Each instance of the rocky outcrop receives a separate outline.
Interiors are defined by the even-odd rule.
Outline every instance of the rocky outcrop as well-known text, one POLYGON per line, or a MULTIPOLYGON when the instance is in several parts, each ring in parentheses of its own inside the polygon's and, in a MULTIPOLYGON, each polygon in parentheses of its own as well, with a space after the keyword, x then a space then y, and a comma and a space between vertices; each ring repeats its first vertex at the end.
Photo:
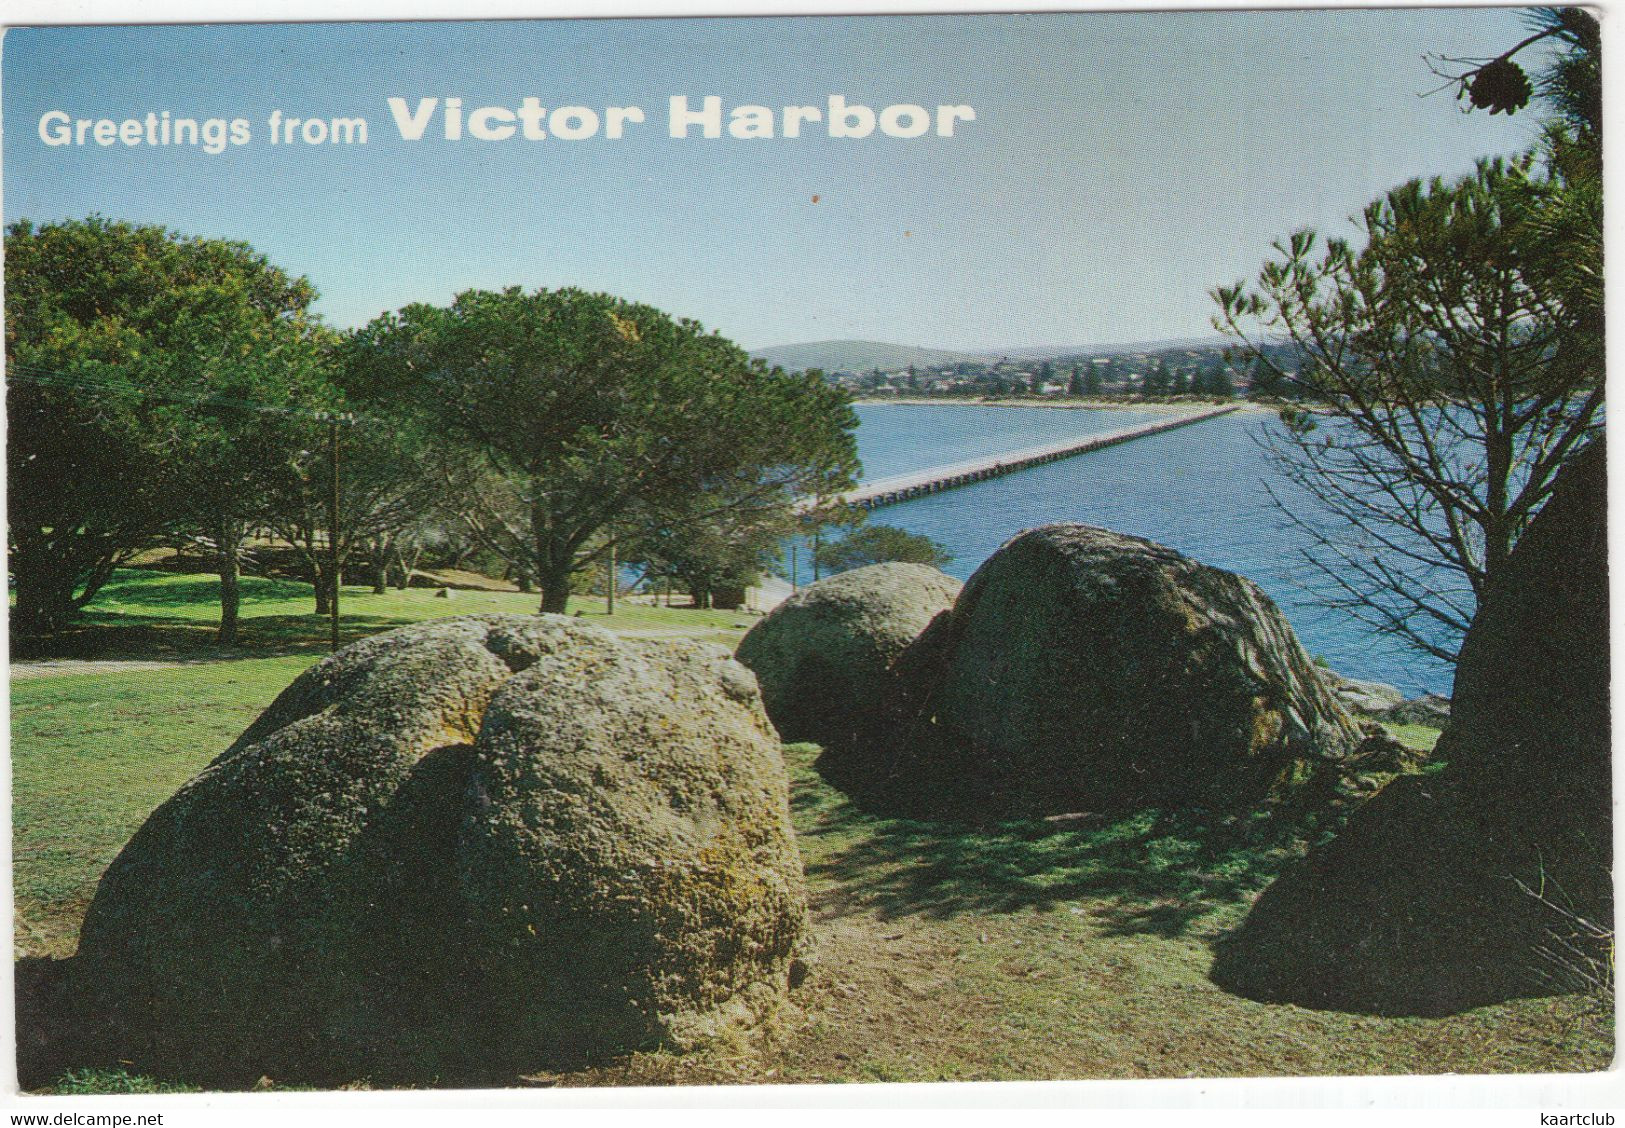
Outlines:
POLYGON ((920 564, 882 563, 838 574, 801 589, 750 630, 736 650, 737 660, 755 672, 769 716, 785 741, 811 741, 838 753, 874 741, 877 722, 892 694, 892 667, 897 658, 936 617, 950 608, 961 587, 958 581, 933 568, 920 564))
POLYGON ((1444 1014, 1516 996, 1585 989, 1587 965, 1606 966, 1612 932, 1610 799, 1611 791, 1605 462, 1600 442, 1564 469, 1554 494, 1525 533, 1479 611, 1460 652, 1450 723, 1435 752, 1447 764, 1439 774, 1399 780, 1354 815, 1341 833, 1268 888, 1237 933, 1222 946, 1212 976, 1224 987, 1256 998, 1319 1007, 1393 1014, 1444 1014))
POLYGON ((482 616, 431 622, 364 640, 319 663, 297 679, 227 751, 151 815, 106 873, 83 926, 80 952, 128 1027, 161 1051, 323 1059, 438 1028, 437 1046, 603 1052, 659 1041, 681 1043, 759 1018, 779 1000, 806 921, 802 877, 788 817, 786 773, 751 675, 714 646, 629 640, 560 617, 482 616))
POLYGON ((1358 680, 1346 678, 1332 671, 1322 669, 1321 674, 1328 683, 1339 703, 1351 712, 1366 716, 1378 716, 1405 700, 1403 692, 1396 687, 1385 683, 1358 680))
POLYGON ((1243 808, 1290 794, 1314 773, 1343 759, 1359 745, 1363 734, 1334 698, 1274 604, 1250 580, 1198 563, 1150 541, 1084 525, 1062 523, 1024 532, 1001 548, 969 581, 950 615, 939 620, 895 663, 904 684, 894 713, 897 737, 874 749, 875 789, 903 808, 972 810, 984 816, 1120 810, 1146 806, 1243 808))
POLYGON ((1398 725, 1420 725, 1442 729, 1449 723, 1451 712, 1451 698, 1436 694, 1426 694, 1420 697, 1403 701, 1386 709, 1379 714, 1381 720, 1398 725))
POLYGON ((1402 690, 1390 684, 1346 678, 1334 671, 1322 669, 1321 674, 1341 705, 1353 714, 1394 724, 1414 724, 1441 728, 1448 722, 1450 714, 1450 698, 1437 694, 1426 694, 1413 699, 1406 699, 1402 690))

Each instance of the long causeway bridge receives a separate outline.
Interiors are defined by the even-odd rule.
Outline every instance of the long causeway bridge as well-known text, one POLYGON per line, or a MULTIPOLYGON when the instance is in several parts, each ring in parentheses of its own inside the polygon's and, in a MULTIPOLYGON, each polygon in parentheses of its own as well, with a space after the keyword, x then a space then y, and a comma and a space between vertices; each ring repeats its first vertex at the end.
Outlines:
POLYGON ((1239 407, 1231 405, 1174 416, 1163 420, 1064 440, 1057 442, 871 481, 841 495, 838 500, 867 509, 874 509, 931 493, 939 492, 1161 433, 1234 412, 1239 407))

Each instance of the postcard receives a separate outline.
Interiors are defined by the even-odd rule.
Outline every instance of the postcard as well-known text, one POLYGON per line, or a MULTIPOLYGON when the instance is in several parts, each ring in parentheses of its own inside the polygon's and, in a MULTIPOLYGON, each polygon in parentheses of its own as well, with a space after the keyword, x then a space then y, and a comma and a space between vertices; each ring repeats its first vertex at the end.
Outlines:
POLYGON ((1587 8, 1366 8, 9 26, 3 41, 6 416, 16 1087, 30 1097, 361 1089, 475 1090, 1602 1073, 1615 1052, 1599 19, 1587 8))

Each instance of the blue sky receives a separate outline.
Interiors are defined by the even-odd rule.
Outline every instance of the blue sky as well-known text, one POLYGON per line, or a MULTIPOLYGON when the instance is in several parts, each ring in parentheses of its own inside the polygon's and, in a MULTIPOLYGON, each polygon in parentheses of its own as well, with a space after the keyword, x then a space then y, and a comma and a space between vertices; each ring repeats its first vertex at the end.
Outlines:
POLYGON ((1436 84, 1422 55, 1493 56, 1523 36, 1515 10, 1414 9, 1286 12, 134 27, 10 29, 3 42, 4 218, 44 222, 94 213, 246 241, 321 289, 319 311, 346 327, 413 301, 444 302, 466 287, 577 285, 616 293, 700 320, 749 347, 844 336, 964 349, 1129 341, 1209 333, 1210 287, 1254 273, 1275 239, 1304 224, 1347 232, 1346 217, 1384 189, 1414 176, 1463 174, 1478 156, 1526 149, 1539 132, 1535 116, 1463 115, 1449 92, 1418 98, 1436 84), (664 128, 667 97, 720 95, 725 104, 821 104, 834 93, 864 105, 970 103, 978 116, 950 138, 832 140, 819 128, 795 140, 669 139, 664 128), (444 141, 437 125, 416 144, 397 137, 387 97, 461 97, 464 105, 640 105, 650 119, 619 141, 444 141), (46 111, 119 120, 168 109, 173 116, 247 118, 254 141, 216 155, 185 147, 45 146, 37 127, 46 111), (350 147, 265 144, 265 120, 274 109, 296 117, 366 117, 370 143, 350 147))

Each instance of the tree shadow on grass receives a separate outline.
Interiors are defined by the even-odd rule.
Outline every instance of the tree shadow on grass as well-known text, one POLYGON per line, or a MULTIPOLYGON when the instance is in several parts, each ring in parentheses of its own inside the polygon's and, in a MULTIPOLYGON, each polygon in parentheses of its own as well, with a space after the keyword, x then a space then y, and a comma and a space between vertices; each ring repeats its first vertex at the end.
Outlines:
MULTIPOLYGON (((265 658, 326 651, 329 645, 329 619, 312 614, 248 617, 240 621, 238 644, 224 647, 216 642, 217 623, 208 620, 182 621, 169 616, 89 611, 74 627, 49 637, 11 636, 13 660, 75 659, 80 660, 136 660, 209 661, 239 658, 265 658)), ((388 616, 343 614, 340 623, 340 646, 411 622, 388 616)))
POLYGON ((791 799, 817 911, 834 916, 873 911, 885 919, 917 915, 935 919, 1053 907, 1073 901, 1090 901, 1108 934, 1190 935, 1210 914, 1243 902, 1274 879, 1281 867, 1303 853, 1297 832, 1264 815, 1244 818, 1144 810, 1125 815, 1080 813, 976 825, 888 817, 865 812, 805 768, 799 772, 791 799))
POLYGON ((363 1084, 369 1087, 493 1088, 530 1086, 536 1075, 571 1073, 610 1063, 619 1055, 586 1053, 569 1038, 575 1016, 566 1010, 552 1014, 559 1033, 517 1039, 491 1033, 508 1027, 490 1021, 497 999, 448 1000, 436 997, 389 1012, 376 1030, 341 1035, 310 1030, 308 1038, 261 1038, 256 1030, 264 1016, 246 1011, 203 1017, 177 1034, 144 1020, 143 1014, 120 1009, 97 984, 97 976, 78 958, 25 957, 15 964, 18 1082, 25 1092, 240 1091, 264 1087, 267 1078, 279 1089, 334 1089, 363 1084))
MULTIPOLYGON (((229 647, 217 644, 219 585, 217 576, 200 574, 170 575, 144 568, 121 570, 98 591, 96 599, 66 629, 48 636, 10 635, 13 660, 71 659, 208 661, 242 657, 272 657, 325 649, 330 639, 328 617, 315 614, 310 582, 243 575, 240 588, 241 606, 237 643, 229 647), (258 615, 256 609, 309 600, 310 612, 258 615)), ((343 644, 415 621, 394 615, 360 614, 341 606, 340 640, 343 644)))
MULTIPOLYGON (((130 576, 122 572, 99 590, 96 598, 99 603, 115 603, 127 608, 151 608, 157 610, 185 607, 207 606, 218 602, 220 595, 219 578, 213 575, 193 574, 187 578, 155 582, 147 575, 130 576)), ((313 598, 311 583, 246 576, 240 579, 240 600, 243 606, 313 598)))

